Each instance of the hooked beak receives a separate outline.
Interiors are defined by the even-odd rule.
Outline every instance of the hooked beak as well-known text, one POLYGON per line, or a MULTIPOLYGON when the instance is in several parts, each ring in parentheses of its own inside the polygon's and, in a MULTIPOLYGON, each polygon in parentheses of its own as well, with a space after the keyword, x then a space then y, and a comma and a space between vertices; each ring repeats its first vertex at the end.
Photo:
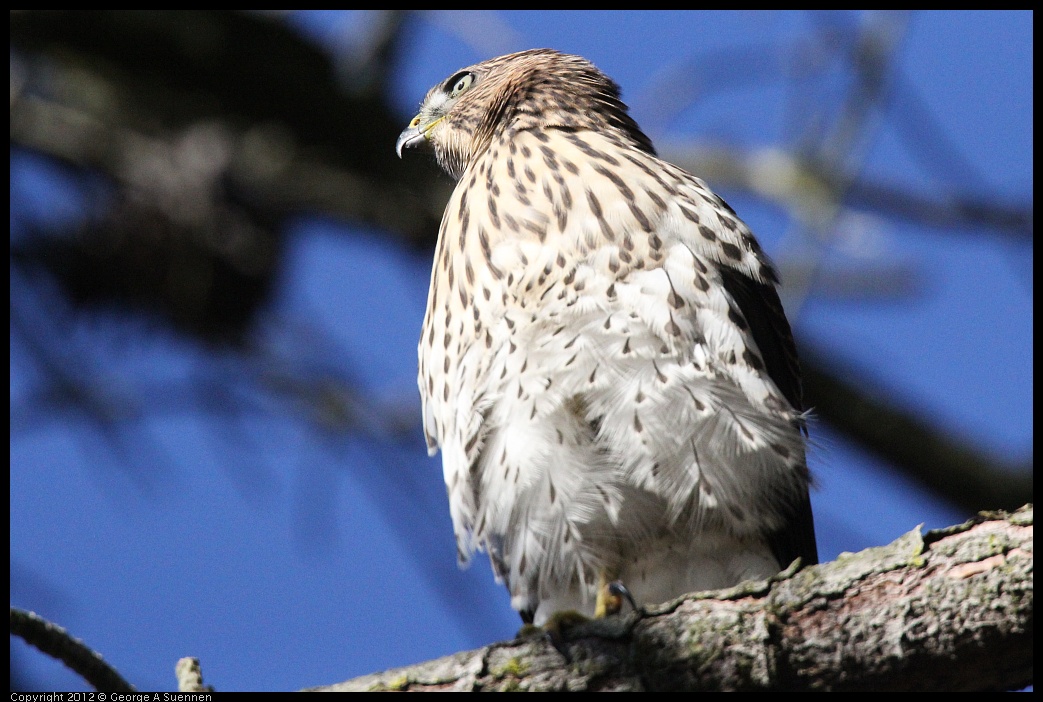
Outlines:
POLYGON ((424 133, 417 126, 410 126, 400 133, 396 145, 396 153, 401 159, 403 149, 415 146, 424 141, 425 137, 424 133))
POLYGON ((421 117, 418 115, 411 120, 408 127, 402 131, 398 138, 396 145, 396 152, 400 159, 402 156, 403 149, 416 146, 422 144, 426 139, 426 132, 432 125, 426 125, 428 129, 420 129, 421 117))
POLYGON ((410 122, 409 125, 399 136, 396 145, 396 152, 401 159, 403 149, 423 145, 428 141, 430 132, 445 118, 444 114, 430 121, 423 122, 423 113, 416 115, 410 122))

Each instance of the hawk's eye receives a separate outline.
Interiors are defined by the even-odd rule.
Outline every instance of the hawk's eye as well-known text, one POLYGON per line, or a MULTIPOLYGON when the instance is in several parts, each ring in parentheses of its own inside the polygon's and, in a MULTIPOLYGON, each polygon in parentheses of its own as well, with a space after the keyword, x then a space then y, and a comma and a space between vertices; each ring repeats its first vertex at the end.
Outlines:
POLYGON ((464 72, 452 78, 447 84, 451 86, 449 93, 449 98, 456 98, 468 90, 474 82, 475 74, 468 72, 464 72))

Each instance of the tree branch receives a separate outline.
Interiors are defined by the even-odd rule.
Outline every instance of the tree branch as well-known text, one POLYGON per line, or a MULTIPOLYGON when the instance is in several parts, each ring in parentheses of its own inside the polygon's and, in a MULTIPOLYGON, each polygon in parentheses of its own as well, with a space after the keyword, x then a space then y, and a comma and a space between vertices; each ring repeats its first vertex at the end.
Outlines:
POLYGON ((887 546, 841 556, 835 561, 795 572, 792 568, 771 581, 746 583, 729 590, 696 594, 619 619, 594 621, 563 631, 558 651, 544 635, 500 643, 421 664, 362 677, 315 690, 344 691, 528 690, 533 691, 678 690, 982 690, 1020 688, 1032 683, 1032 557, 1033 508, 1027 505, 1014 513, 984 513, 962 525, 922 534, 918 527, 887 546))
POLYGON ((124 692, 129 693, 135 692, 136 688, 131 685, 95 651, 61 627, 44 619, 35 613, 23 610, 12 606, 10 610, 10 626, 12 635, 18 636, 34 647, 64 663, 98 691, 124 692))

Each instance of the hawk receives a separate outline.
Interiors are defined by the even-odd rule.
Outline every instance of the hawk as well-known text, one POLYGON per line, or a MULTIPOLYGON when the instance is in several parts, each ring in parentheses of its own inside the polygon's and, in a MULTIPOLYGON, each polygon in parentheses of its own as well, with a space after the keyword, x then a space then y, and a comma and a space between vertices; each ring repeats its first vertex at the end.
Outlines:
POLYGON ((431 89, 397 143, 397 152, 413 146, 430 146, 438 163, 457 182, 441 222, 419 352, 419 383, 427 444, 432 455, 441 449, 449 503, 461 565, 477 550, 487 551, 496 578, 508 587, 512 605, 527 623, 541 624, 558 611, 610 614, 612 583, 621 583, 639 604, 662 602, 691 591, 731 586, 745 579, 770 577, 800 557, 805 565, 817 562, 806 459, 800 371, 791 332, 776 289, 778 274, 747 226, 703 181, 661 158, 630 115, 615 83, 582 57, 540 48, 503 56, 462 69, 431 89))

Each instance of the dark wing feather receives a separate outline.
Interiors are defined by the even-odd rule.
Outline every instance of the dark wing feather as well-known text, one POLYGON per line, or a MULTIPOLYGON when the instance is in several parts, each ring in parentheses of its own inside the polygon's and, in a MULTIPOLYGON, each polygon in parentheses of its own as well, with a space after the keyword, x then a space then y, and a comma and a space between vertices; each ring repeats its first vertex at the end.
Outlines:
MULTIPOLYGON (((767 369, 769 376, 796 411, 803 411, 803 403, 800 365, 790 327, 775 286, 769 283, 759 283, 735 269, 721 267, 722 283, 750 326, 752 335, 767 369)), ((806 490, 801 500, 793 505, 787 526, 769 535, 769 544, 781 567, 785 568, 797 557, 801 557, 805 566, 818 563, 813 517, 809 496, 806 490)))

